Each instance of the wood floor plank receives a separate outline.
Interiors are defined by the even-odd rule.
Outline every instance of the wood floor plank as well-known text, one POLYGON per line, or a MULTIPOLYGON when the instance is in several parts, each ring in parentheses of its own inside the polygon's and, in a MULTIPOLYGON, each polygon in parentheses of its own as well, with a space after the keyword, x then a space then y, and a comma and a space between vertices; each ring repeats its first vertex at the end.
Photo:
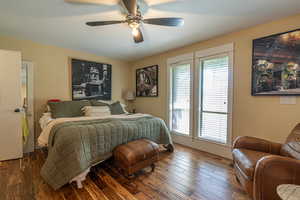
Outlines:
POLYGON ((12 160, 8 162, 10 162, 10 166, 8 169, 7 173, 9 174, 8 179, 7 185, 6 186, 7 188, 6 193, 9 199, 10 196, 13 196, 15 200, 21 200, 22 198, 21 190, 22 180, 21 178, 22 174, 20 168, 22 160, 12 160))
POLYGON ((84 189, 85 190, 87 191, 93 200, 109 200, 108 197, 106 197, 102 190, 100 190, 97 186, 90 178, 91 177, 87 177, 87 180, 83 183, 84 189))
POLYGON ((110 187, 118 194, 126 200, 137 200, 132 194, 128 192, 128 190, 124 188, 124 187, 111 177, 108 173, 103 170, 100 170, 98 173, 99 177, 110 187))
POLYGON ((114 200, 125 200, 125 199, 114 191, 115 190, 110 187, 105 187, 103 190, 104 194, 109 198, 107 199, 114 200))
POLYGON ((76 195, 78 199, 85 200, 94 200, 90 194, 89 194, 85 188, 77 188, 77 186, 73 184, 72 185, 71 184, 72 188, 76 195))
POLYGON ((33 184, 31 184, 33 173, 31 160, 30 155, 22 159, 21 172, 22 172, 21 179, 22 184, 21 185, 21 191, 22 199, 26 200, 30 200, 34 199, 34 189, 33 184))
POLYGON ((135 196, 137 199, 150 200, 154 200, 148 196, 144 193, 142 192, 137 193, 135 196))
POLYGON ((64 186, 61 188, 61 192, 63 195, 65 200, 84 200, 80 198, 73 189, 72 186, 68 185, 69 186, 64 186))
POLYGON ((8 198, 6 196, 7 186, 7 182, 9 174, 8 173, 9 163, 7 160, 6 162, 2 162, 1 166, 0 167, 0 178, 1 176, 0 185, 0 199, 4 199, 8 198))
POLYGON ((128 179, 114 167, 113 168, 113 163, 108 163, 110 164, 105 163, 103 166, 103 169, 107 172, 108 172, 111 177, 113 178, 125 188, 132 194, 134 195, 138 193, 139 193, 138 187, 137 186, 133 181, 128 179))

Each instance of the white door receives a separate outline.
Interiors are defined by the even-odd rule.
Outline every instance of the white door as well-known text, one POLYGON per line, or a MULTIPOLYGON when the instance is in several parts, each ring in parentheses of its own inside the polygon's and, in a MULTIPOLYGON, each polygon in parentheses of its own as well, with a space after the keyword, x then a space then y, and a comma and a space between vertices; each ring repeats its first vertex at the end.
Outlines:
POLYGON ((0 161, 5 160, 21 158, 23 153, 22 148, 23 148, 22 139, 22 131, 21 126, 22 114, 19 109, 22 107, 21 94, 21 54, 20 52, 12 51, 0 50, 0 161))

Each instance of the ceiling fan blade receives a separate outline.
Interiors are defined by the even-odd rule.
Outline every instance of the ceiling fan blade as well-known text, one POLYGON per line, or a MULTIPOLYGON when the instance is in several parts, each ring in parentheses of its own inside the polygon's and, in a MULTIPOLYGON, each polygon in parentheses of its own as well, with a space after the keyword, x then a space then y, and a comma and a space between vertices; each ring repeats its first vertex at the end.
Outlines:
POLYGON ((95 4, 110 5, 116 5, 118 2, 118 0, 65 0, 65 2, 70 3, 85 4, 95 4))
POLYGON ((149 19, 144 19, 143 22, 149 24, 165 26, 183 26, 184 24, 184 19, 182 18, 151 18, 149 19))
POLYGON ((87 22, 86 25, 91 26, 99 26, 110 25, 114 24, 125 23, 125 21, 95 21, 93 22, 87 22))
POLYGON ((141 32, 140 28, 136 29, 138 30, 138 34, 134 35, 134 39, 135 43, 140 43, 144 41, 142 32, 141 32))
POLYGON ((124 5, 128 11, 128 13, 134 16, 136 16, 137 12, 137 0, 122 0, 122 1, 124 5))

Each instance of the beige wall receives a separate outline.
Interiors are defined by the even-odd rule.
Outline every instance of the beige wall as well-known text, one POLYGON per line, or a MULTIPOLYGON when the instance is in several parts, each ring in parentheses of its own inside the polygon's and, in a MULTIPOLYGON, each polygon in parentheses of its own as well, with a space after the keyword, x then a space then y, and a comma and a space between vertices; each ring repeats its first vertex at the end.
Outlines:
POLYGON ((135 69, 138 68, 157 64, 160 66, 159 77, 159 98, 137 98, 135 103, 138 112, 143 112, 152 114, 166 119, 166 109, 167 101, 166 97, 167 89, 167 85, 166 64, 167 58, 177 56, 182 54, 213 47, 229 43, 234 43, 235 47, 234 62, 234 93, 233 116, 233 137, 244 135, 254 136, 280 142, 283 142, 289 132, 300 120, 300 101, 297 97, 297 105, 281 105, 279 102, 279 97, 254 97, 250 95, 251 87, 251 76, 252 42, 253 39, 277 33, 283 32, 300 28, 300 15, 297 15, 277 21, 257 26, 215 38, 161 54, 145 58, 135 62, 131 63, 132 69, 131 75, 132 77, 132 88, 135 89, 135 69))
POLYGON ((117 100, 122 100, 122 91, 128 89, 130 72, 127 61, 125 62, 100 56, 90 54, 51 46, 39 44, 30 41, 20 40, 13 38, 4 36, 0 36, 0 49, 13 50, 21 51, 23 60, 33 61, 34 65, 34 103, 36 127, 36 135, 38 135, 40 131, 37 121, 41 115, 45 108, 45 104, 48 99, 57 98, 65 100, 70 100, 71 98, 70 76, 68 63, 69 57, 82 59, 101 62, 112 64, 112 99, 117 100))

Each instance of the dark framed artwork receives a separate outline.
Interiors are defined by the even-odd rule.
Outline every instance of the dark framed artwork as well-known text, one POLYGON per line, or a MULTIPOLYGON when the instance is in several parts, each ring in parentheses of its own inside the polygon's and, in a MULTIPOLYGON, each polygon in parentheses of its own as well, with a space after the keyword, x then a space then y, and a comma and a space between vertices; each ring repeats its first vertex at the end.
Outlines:
POLYGON ((151 66, 139 69, 136 70, 136 97, 158 97, 158 65, 154 65, 152 66, 151 66))
POLYGON ((111 100, 112 86, 111 80, 112 76, 112 66, 109 64, 99 63, 95 62, 76 59, 71 59, 70 62, 71 66, 72 82, 72 100, 85 100, 89 99, 106 100, 111 100))
POLYGON ((252 95, 257 96, 275 95, 286 96, 291 95, 293 96, 300 95, 300 29, 287 32, 273 35, 253 40, 253 47, 252 70, 252 95))

